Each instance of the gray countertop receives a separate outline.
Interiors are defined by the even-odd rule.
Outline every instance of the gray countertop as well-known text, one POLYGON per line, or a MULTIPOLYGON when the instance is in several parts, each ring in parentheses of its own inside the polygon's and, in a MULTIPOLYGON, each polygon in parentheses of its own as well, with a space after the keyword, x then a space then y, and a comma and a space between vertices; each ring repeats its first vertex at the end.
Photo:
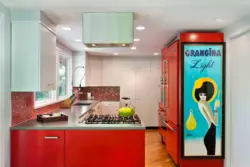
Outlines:
POLYGON ((113 129, 126 130, 130 129, 133 130, 141 129, 145 129, 145 127, 143 124, 139 125, 135 124, 90 124, 78 123, 78 118, 86 113, 92 109, 96 104, 100 102, 101 101, 94 100, 92 101, 83 101, 92 103, 91 105, 87 106, 73 106, 69 109, 61 109, 57 112, 68 116, 68 121, 53 122, 47 123, 41 123, 34 119, 28 121, 17 125, 10 128, 12 130, 67 130, 76 130, 81 129, 92 130, 96 129, 97 130, 113 129))

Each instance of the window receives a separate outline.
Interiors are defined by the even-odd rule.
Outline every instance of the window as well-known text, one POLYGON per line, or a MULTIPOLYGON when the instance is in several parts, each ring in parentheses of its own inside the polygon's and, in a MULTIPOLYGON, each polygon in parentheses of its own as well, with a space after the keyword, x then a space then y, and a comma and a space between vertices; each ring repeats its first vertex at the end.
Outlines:
POLYGON ((34 94, 35 104, 35 108, 39 108, 48 105, 61 101, 67 98, 71 95, 70 90, 72 90, 71 86, 71 82, 72 64, 72 51, 59 44, 57 44, 57 50, 56 54, 57 58, 57 63, 56 65, 58 70, 57 73, 57 86, 56 90, 52 91, 35 92, 34 94))
POLYGON ((51 98, 51 93, 49 91, 46 91, 42 92, 36 92, 35 95, 35 101, 38 102, 50 100, 52 97, 51 98))
POLYGON ((68 71, 67 64, 67 59, 60 57, 59 66, 59 96, 66 96, 67 94, 67 90, 68 92, 67 87, 68 80, 67 71, 68 71))

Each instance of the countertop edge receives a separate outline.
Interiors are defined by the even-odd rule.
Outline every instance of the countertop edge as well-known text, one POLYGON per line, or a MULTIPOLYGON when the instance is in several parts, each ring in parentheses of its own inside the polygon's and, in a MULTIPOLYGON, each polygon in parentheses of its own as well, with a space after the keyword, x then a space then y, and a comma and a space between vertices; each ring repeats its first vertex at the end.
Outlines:
POLYGON ((20 127, 12 128, 11 126, 10 130, 12 131, 13 130, 144 130, 147 128, 143 126, 133 127, 118 127, 120 126, 114 127, 89 127, 85 126, 83 127, 79 127, 75 126, 77 127, 20 127))

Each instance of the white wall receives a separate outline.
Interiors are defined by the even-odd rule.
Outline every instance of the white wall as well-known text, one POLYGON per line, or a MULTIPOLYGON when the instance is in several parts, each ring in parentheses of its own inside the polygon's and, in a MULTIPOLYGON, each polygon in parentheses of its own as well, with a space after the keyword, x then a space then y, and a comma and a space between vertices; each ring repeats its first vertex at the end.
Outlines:
POLYGON ((100 57, 94 56, 88 56, 87 65, 87 80, 88 86, 120 86, 121 92, 121 97, 127 96, 131 98, 132 104, 136 107, 136 111, 146 126, 158 126, 158 103, 160 99, 160 67, 160 56, 154 57, 126 57, 104 56, 100 57))
POLYGON ((243 18, 227 28, 223 30, 225 34, 227 48, 226 65, 226 106, 226 152, 225 167, 249 167, 250 163, 249 159, 250 139, 250 132, 249 128, 250 124, 249 117, 250 119, 250 107, 246 104, 248 104, 250 99, 248 94, 250 93, 250 79, 249 74, 250 68, 249 64, 250 60, 250 21, 249 16, 243 18))
POLYGON ((86 84, 85 85, 86 77, 85 75, 86 71, 86 56, 85 52, 73 52, 72 63, 72 70, 79 66, 84 66, 84 69, 80 68, 76 70, 75 71, 73 75, 73 85, 77 87, 79 87, 81 79, 82 79, 81 86, 85 86, 86 84))
POLYGON ((10 78, 10 14, 8 9, 0 3, 0 14, 3 14, 5 24, 0 28, 0 166, 3 167, 9 167, 10 165, 10 145, 9 128, 11 125, 11 107, 10 78), (4 31, 2 31, 2 28, 4 28, 4 31))

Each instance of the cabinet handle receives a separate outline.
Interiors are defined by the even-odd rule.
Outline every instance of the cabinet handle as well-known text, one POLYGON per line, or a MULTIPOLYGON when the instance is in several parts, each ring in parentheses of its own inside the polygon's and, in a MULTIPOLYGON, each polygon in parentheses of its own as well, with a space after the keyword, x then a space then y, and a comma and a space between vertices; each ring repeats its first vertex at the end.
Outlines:
POLYGON ((60 138, 57 136, 45 136, 44 139, 49 140, 56 140, 60 138))
POLYGON ((171 126, 166 122, 164 122, 165 124, 171 131, 176 132, 176 129, 171 126))
POLYGON ((166 113, 160 112, 157 113, 164 116, 166 116, 166 113))

